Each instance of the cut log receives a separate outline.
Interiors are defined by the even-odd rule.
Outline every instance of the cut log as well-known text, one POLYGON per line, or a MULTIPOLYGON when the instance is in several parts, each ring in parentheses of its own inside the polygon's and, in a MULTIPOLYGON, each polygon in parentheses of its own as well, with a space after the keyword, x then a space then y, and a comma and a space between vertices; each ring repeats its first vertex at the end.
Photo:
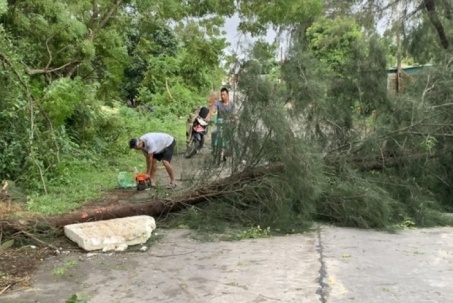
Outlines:
POLYGON ((269 174, 283 172, 283 164, 277 163, 265 167, 261 167, 250 170, 246 170, 202 187, 196 188, 191 191, 167 200, 155 200, 136 204, 126 205, 118 205, 96 208, 92 210, 82 211, 77 211, 63 215, 44 218, 36 218, 25 221, 17 222, 6 221, 0 222, 0 226, 3 231, 12 229, 21 230, 30 225, 47 225, 51 227, 61 228, 69 224, 100 220, 105 220, 140 215, 159 216, 159 215, 180 210, 190 205, 202 202, 215 197, 220 197, 228 192, 226 189, 230 187, 257 179, 269 174))

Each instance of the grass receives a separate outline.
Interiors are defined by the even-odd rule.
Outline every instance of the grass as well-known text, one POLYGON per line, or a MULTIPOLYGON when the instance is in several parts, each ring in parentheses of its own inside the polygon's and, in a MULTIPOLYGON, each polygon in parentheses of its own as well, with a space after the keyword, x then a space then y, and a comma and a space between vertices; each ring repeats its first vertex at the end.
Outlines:
MULTIPOLYGON (((105 191, 109 191, 118 187, 117 176, 120 171, 133 171, 135 167, 140 171, 144 170, 146 166, 144 158, 141 152, 127 150, 126 154, 120 154, 116 157, 108 157, 108 159, 100 159, 96 162, 96 166, 90 164, 80 165, 70 169, 65 178, 64 182, 54 182, 47 185, 48 194, 36 193, 29 194, 26 198, 27 211, 38 213, 44 215, 56 215, 69 212, 83 205, 87 202, 101 197, 105 191)), ((161 129, 157 129, 154 123, 149 131, 159 131, 168 133, 174 136, 179 146, 179 150, 185 145, 185 120, 176 118, 173 120, 169 118, 167 122, 162 124, 161 129)), ((139 134, 134 134, 136 137, 148 131, 144 130, 139 134)), ((124 144, 127 145, 127 138, 123 137, 124 144)))
POLYGON ((89 200, 101 197, 103 192, 116 187, 115 171, 111 169, 106 169, 104 170, 84 171, 76 172, 75 180, 70 179, 70 184, 51 186, 48 190, 48 195, 38 194, 33 194, 27 197, 27 208, 29 211, 36 212, 46 215, 53 215, 67 212, 79 207, 89 200))
POLYGON ((138 153, 131 153, 130 157, 122 156, 117 158, 114 165, 110 164, 108 160, 100 161, 99 168, 89 165, 72 170, 65 183, 56 182, 48 186, 48 195, 35 193, 28 196, 26 202, 28 211, 35 212, 45 215, 55 215, 65 213, 80 207, 88 201, 101 197, 103 193, 118 187, 117 178, 119 171, 127 169, 131 170, 135 167, 140 167, 143 161, 138 153))
POLYGON ((61 277, 67 275, 68 271, 77 264, 77 261, 70 259, 66 259, 61 266, 58 266, 53 269, 52 273, 56 276, 61 277))

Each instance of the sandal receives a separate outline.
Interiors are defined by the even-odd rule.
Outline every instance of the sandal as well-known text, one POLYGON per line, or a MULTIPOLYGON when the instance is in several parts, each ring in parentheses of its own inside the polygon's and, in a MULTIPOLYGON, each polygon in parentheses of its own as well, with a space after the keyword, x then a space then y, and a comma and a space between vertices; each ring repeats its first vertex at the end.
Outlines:
POLYGON ((175 189, 177 186, 178 185, 174 183, 170 183, 170 184, 166 186, 166 189, 175 189))

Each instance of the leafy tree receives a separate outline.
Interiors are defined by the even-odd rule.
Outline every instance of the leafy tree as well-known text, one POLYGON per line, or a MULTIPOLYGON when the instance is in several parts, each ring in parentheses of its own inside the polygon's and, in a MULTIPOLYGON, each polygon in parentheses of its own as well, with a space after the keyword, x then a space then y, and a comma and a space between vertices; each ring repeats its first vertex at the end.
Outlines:
MULTIPOLYGON (((441 167, 450 166, 451 140, 451 113, 447 110, 451 105, 447 99, 451 74, 451 57, 439 48, 427 48, 426 58, 447 58, 437 61, 442 68, 436 68, 417 78, 405 94, 394 96, 388 93, 386 69, 389 52, 389 38, 382 39, 375 31, 375 22, 366 22, 366 14, 372 15, 372 21, 381 19, 369 0, 365 3, 329 1, 323 18, 313 17, 305 23, 293 22, 289 24, 280 21, 277 26, 287 26, 292 29, 291 46, 287 59, 282 66, 280 84, 261 77, 262 71, 259 60, 253 60, 254 53, 243 62, 239 74, 239 87, 244 95, 244 103, 238 133, 241 149, 236 159, 246 159, 247 165, 277 161, 285 162, 284 184, 270 176, 234 198, 225 202, 235 210, 235 217, 246 218, 262 225, 274 224, 281 228, 286 225, 277 219, 273 221, 267 216, 276 203, 280 207, 272 212, 278 216, 289 218, 293 226, 305 221, 316 218, 342 225, 372 228, 388 228, 408 219, 421 225, 445 224, 446 220, 440 213, 446 209, 451 209, 451 174, 441 167), (302 199, 292 196, 301 186, 305 189, 297 194, 305 201, 303 207, 296 204, 302 199), (356 4, 369 5, 364 13, 353 9, 356 4), (284 104, 289 109, 288 116, 280 112, 284 104), (289 205, 280 197, 291 197, 289 205), (305 149, 308 145, 314 147, 316 151, 305 149), (337 12, 347 12, 345 16, 339 16, 337 12), (320 154, 322 159, 309 157, 320 154), (299 179, 301 172, 305 176, 304 180, 299 179), (297 156, 291 157, 293 151, 297 156)), ((406 27, 407 39, 413 39, 412 32, 406 27)), ((400 9, 397 16, 405 16, 404 11, 400 9)), ((261 22, 261 26, 269 23, 261 22)))
POLYGON ((361 43, 362 34, 358 25, 352 19, 339 17, 334 19, 322 18, 317 20, 307 29, 306 36, 308 43, 308 48, 318 60, 330 67, 333 70, 339 72, 340 75, 343 74, 341 68, 345 66, 348 60, 354 55, 354 51, 358 48, 361 48, 361 45, 356 45, 361 43))
MULTIPOLYGON (((152 24, 148 22, 133 21, 128 29, 127 37, 128 47, 128 53, 131 59, 130 64, 124 71, 124 79, 122 85, 123 93, 128 100, 135 100, 137 96, 141 85, 150 66, 149 61, 155 60, 160 61, 172 60, 177 54, 178 42, 174 34, 169 27, 164 24, 160 24, 156 23, 152 24)), ((150 87, 151 91, 155 92, 154 88, 150 87)))
POLYGON ((262 40, 259 40, 254 43, 251 53, 252 58, 260 63, 262 69, 261 74, 269 74, 277 65, 276 59, 277 51, 277 44, 270 44, 262 40))
POLYGON ((264 1, 256 0, 248 1, 239 1, 239 14, 242 20, 239 28, 244 31, 257 35, 265 33, 268 26, 281 27, 291 27, 297 24, 302 24, 311 20, 315 17, 321 14, 323 7, 323 2, 319 0, 299 0, 295 1, 289 0, 264 1))
POLYGON ((355 18, 360 25, 372 32, 376 31, 378 25, 387 29, 385 35, 393 37, 395 45, 397 32, 401 35, 402 45, 402 52, 417 58, 418 63, 425 63, 435 59, 437 60, 443 57, 438 55, 444 50, 450 49, 451 43, 453 37, 451 31, 448 30, 451 24, 453 8, 453 3, 449 0, 442 1, 430 0, 420 0, 414 1, 400 0, 387 2, 371 0, 365 1, 345 1, 329 0, 326 6, 326 12, 332 15, 348 15, 355 18))
POLYGON ((179 103, 178 113, 191 110, 190 104, 200 101, 200 96, 219 82, 221 73, 218 67, 224 44, 217 29, 223 22, 223 17, 203 18, 207 14, 217 12, 221 15, 229 14, 234 6, 216 1, 209 1, 207 8, 200 2, 161 1, 85 0, 80 1, 18 0, 0 3, 0 36, 1 40, 0 57, 1 62, 0 71, 2 86, 7 93, 1 99, 2 129, 6 129, 0 141, 2 148, 0 154, 1 169, 0 178, 17 179, 32 187, 46 191, 46 180, 58 176, 63 162, 87 156, 98 157, 99 152, 113 152, 114 148, 110 147, 124 131, 124 123, 107 113, 106 105, 112 106, 126 97, 134 98, 148 91, 149 102, 153 103, 155 98, 169 92, 176 96, 178 90, 182 92, 181 98, 191 98, 179 103), (203 38, 197 37, 191 42, 190 31, 201 33, 204 28, 203 38), (201 19, 195 26, 183 22, 193 17, 201 19), (157 72, 156 66, 165 67, 160 75, 152 75, 151 69, 157 72), (182 22, 177 32, 168 25, 182 22), (168 71, 164 69, 173 65, 176 69, 168 71), (185 26, 191 27, 184 33, 185 26), (181 63, 183 68, 174 65, 181 63))

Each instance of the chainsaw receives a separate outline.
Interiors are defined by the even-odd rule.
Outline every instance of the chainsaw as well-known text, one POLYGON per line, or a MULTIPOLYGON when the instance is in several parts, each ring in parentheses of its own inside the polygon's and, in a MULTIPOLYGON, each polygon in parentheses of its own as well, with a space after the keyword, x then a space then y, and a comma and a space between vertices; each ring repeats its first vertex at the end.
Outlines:
POLYGON ((151 180, 149 174, 143 173, 137 173, 135 176, 135 180, 137 185, 137 189, 138 191, 145 190, 151 188, 151 180))

